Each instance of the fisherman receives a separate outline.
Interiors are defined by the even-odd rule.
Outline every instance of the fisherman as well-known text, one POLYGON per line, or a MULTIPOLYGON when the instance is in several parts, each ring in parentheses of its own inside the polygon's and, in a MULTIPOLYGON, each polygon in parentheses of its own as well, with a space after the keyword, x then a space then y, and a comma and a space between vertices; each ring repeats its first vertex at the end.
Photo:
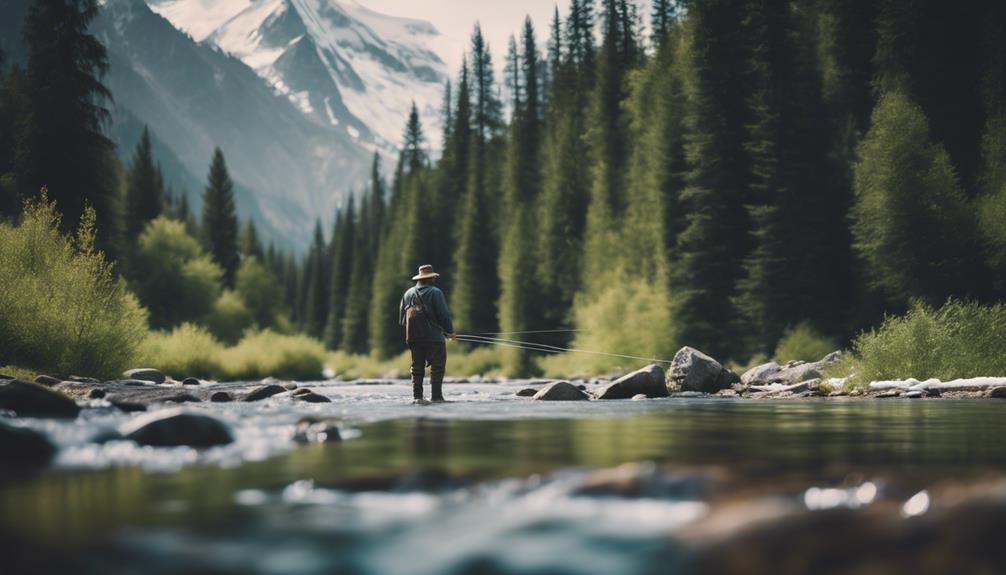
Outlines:
POLYGON ((400 303, 399 316, 400 325, 405 326, 406 340, 411 352, 411 376, 413 387, 414 403, 424 405, 430 403, 424 399, 423 381, 427 364, 431 369, 431 402, 444 402, 442 387, 446 363, 446 337, 456 341, 456 335, 443 291, 433 285, 439 274, 434 272, 432 265, 421 265, 418 274, 411 278, 417 283, 405 292, 400 303))

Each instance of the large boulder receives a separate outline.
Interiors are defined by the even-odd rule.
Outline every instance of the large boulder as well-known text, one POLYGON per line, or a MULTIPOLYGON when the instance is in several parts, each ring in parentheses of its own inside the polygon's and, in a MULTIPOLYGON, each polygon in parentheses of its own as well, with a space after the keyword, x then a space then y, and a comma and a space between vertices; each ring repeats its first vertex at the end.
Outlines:
POLYGON ((79 414, 80 408, 72 399, 58 392, 39 384, 18 380, 12 380, 0 386, 0 409, 14 411, 19 417, 45 417, 74 419, 79 414))
POLYGON ((31 429, 16 427, 0 422, 0 461, 6 469, 7 465, 36 466, 47 464, 56 452, 56 448, 47 437, 40 433, 31 429))
POLYGON ((151 368, 137 368, 123 372, 123 378, 128 379, 147 381, 157 384, 163 384, 167 378, 163 373, 158 370, 151 368))
POLYGON ((783 369, 777 362, 770 362, 753 367, 745 372, 741 375, 741 383, 745 385, 759 384, 765 382, 770 381, 770 377, 783 369))
POLYGON ((287 391, 283 386, 275 384, 266 384, 255 388, 245 396, 244 401, 249 402, 259 401, 287 391))
POLYGON ((649 398, 662 397, 667 397, 669 393, 666 384, 664 371, 658 364, 652 364, 623 376, 600 389, 596 394, 597 399, 629 399, 641 393, 649 398))
POLYGON ((837 351, 829 354, 817 362, 806 362, 798 361, 790 362, 782 366, 772 363, 759 366, 747 371, 742 377, 742 382, 746 385, 762 385, 773 384, 792 385, 814 379, 820 379, 824 377, 825 368, 841 360, 841 352, 837 351))
POLYGON ((227 425, 214 418, 204 415, 185 412, 177 409, 169 409, 155 412, 139 417, 123 425, 119 430, 123 436, 141 445, 161 447, 176 446, 207 447, 230 444, 234 439, 227 425))
POLYGON ((586 393, 567 381, 555 381, 539 390, 533 397, 534 400, 551 401, 564 401, 585 400, 590 399, 586 393))
POLYGON ((732 371, 722 366, 719 362, 698 350, 687 346, 680 349, 674 356, 671 366, 671 380, 684 391, 697 391, 707 393, 714 393, 722 389, 728 388, 732 385, 740 382, 740 378, 732 371))

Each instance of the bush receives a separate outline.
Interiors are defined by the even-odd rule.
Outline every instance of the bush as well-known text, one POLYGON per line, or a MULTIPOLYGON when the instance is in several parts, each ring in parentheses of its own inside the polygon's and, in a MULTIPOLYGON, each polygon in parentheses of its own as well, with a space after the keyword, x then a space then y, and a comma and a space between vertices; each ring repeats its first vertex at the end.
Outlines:
POLYGON ((233 345, 241 339, 243 333, 254 324, 254 318, 244 301, 238 294, 231 290, 225 290, 217 300, 212 311, 206 319, 206 324, 212 334, 226 344, 233 345))
POLYGON ((249 332, 237 346, 223 350, 220 357, 227 379, 240 380, 257 379, 268 376, 286 379, 307 380, 321 379, 326 355, 322 342, 304 335, 283 335, 267 330, 249 332))
POLYGON ((776 362, 783 363, 793 360, 816 361, 839 348, 833 340, 823 335, 807 322, 803 322, 792 328, 786 330, 782 338, 777 345, 774 356, 776 362))
POLYGON ((197 240, 188 235, 184 224, 162 216, 150 222, 140 236, 135 252, 129 261, 128 274, 130 282, 143 304, 150 310, 152 327, 160 329, 173 327, 185 322, 201 321, 211 312, 219 296, 222 271, 202 250, 197 240))
POLYGON ((223 370, 219 357, 224 347, 205 328, 186 322, 169 332, 154 332, 148 336, 141 347, 140 360, 142 364, 155 367, 176 378, 190 377, 213 378, 223 376, 223 370))
POLYGON ((246 256, 242 261, 236 276, 235 288, 247 307, 258 327, 263 328, 272 327, 276 325, 284 295, 281 287, 275 275, 269 270, 255 256, 246 256))
POLYGON ((44 194, 40 200, 26 202, 20 224, 16 226, 0 222, 0 268, 5 273, 0 288, 0 365, 10 364, 63 376, 77 374, 98 377, 114 377, 134 363, 138 346, 147 332, 145 312, 123 284, 112 275, 112 266, 94 246, 95 215, 92 209, 85 210, 76 237, 65 237, 59 232, 60 218, 55 206, 44 194))
POLYGON ((985 306, 972 302, 950 300, 938 310, 916 301, 906 315, 899 317, 887 317, 879 329, 861 334, 854 343, 855 360, 852 369, 856 384, 860 385, 876 380, 916 378, 920 379, 937 378, 943 380, 982 376, 1006 376, 1006 303, 985 306))

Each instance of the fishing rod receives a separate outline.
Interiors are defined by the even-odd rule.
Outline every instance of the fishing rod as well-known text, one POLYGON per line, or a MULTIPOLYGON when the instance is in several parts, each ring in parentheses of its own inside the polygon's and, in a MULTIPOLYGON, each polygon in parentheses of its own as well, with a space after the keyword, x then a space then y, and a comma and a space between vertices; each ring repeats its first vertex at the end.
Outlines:
POLYGON ((506 335, 540 334, 549 333, 567 333, 587 331, 582 329, 552 329, 550 330, 533 330, 525 331, 503 332, 487 332, 476 334, 472 334, 470 335, 483 336, 506 335))
POLYGON ((460 334, 456 337, 462 341, 490 345, 498 345, 506 347, 512 347, 529 351, 537 351, 547 353, 556 353, 571 352, 638 360, 658 363, 671 364, 672 361, 632 355, 564 347, 528 342, 468 334, 460 334))

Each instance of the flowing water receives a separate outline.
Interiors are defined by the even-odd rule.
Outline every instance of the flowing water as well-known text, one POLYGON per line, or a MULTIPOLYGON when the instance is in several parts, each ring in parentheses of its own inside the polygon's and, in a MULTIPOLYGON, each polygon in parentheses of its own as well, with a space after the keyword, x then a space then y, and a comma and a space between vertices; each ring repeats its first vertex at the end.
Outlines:
POLYGON ((452 404, 409 406, 409 386, 318 383, 310 387, 334 400, 329 404, 302 404, 280 397, 257 403, 199 404, 186 409, 209 412, 231 424, 237 438, 233 445, 207 450, 141 448, 125 440, 96 444, 91 438, 132 418, 97 401, 74 422, 9 420, 46 431, 62 447, 53 468, 32 476, 8 478, 0 485, 0 523, 5 555, 18 552, 28 557, 15 564, 90 573, 668 573, 685 555, 674 538, 707 515, 717 491, 773 493, 808 507, 870 505, 877 490, 884 496, 904 499, 939 480, 1001 475, 1006 471, 1006 401, 761 401, 722 399, 660 399, 640 401, 538 402, 513 396, 520 383, 448 385, 452 404), (338 417, 344 441, 294 446, 294 422, 306 415, 338 417), (611 468, 625 464, 615 472, 631 475, 635 482, 610 481, 611 468))

